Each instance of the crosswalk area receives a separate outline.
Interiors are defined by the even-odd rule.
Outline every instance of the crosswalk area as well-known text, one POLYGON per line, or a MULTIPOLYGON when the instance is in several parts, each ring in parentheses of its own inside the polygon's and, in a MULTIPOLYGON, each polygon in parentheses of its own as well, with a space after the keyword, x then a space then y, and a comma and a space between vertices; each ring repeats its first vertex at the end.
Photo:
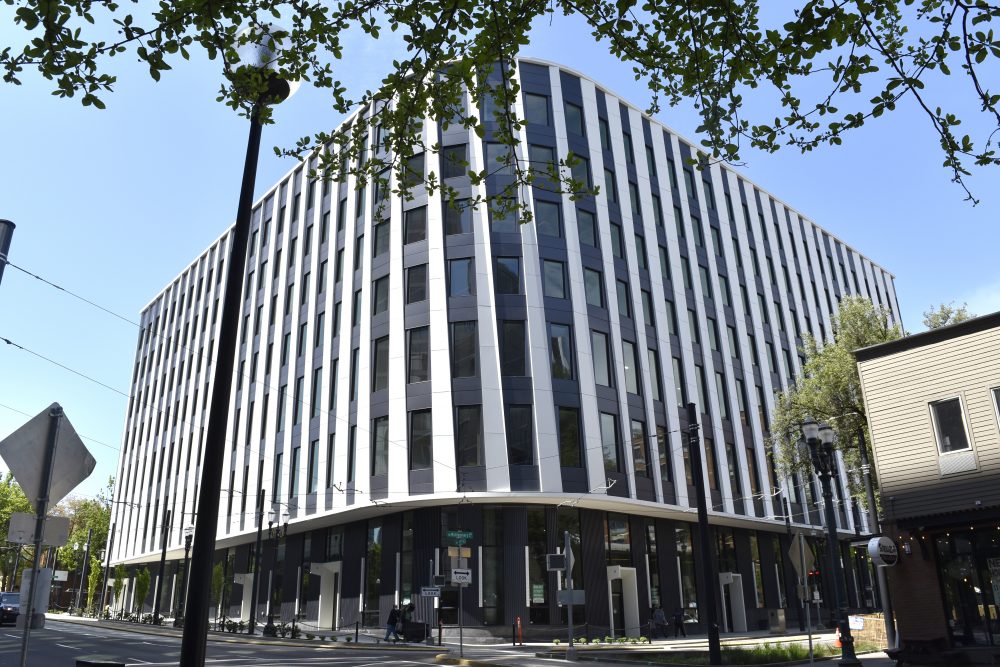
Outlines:
MULTIPOLYGON (((99 626, 57 622, 48 622, 46 628, 31 631, 28 658, 28 667, 55 667, 61 665, 73 665, 78 657, 96 654, 116 656, 132 667, 175 667, 179 665, 180 651, 180 636, 158 636, 99 626)), ((363 650, 339 651, 326 647, 310 647, 269 646, 265 644, 209 641, 206 664, 221 667, 272 667, 322 665, 351 665, 355 667, 398 667, 433 663, 433 655, 425 654, 413 660, 387 655, 374 647, 371 651, 363 650)), ((2 627, 0 631, 0 667, 19 665, 22 631, 11 627, 2 627)))

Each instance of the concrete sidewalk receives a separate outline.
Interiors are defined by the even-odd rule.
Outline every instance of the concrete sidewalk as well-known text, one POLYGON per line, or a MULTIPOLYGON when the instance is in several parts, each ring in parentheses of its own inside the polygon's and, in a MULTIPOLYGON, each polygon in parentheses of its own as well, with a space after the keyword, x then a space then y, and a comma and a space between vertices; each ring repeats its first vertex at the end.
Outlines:
MULTIPOLYGON (((335 636, 337 641, 282 638, 278 637, 271 638, 260 635, 260 625, 256 635, 213 631, 208 632, 208 641, 225 643, 260 644, 271 646, 287 646, 300 648, 304 646, 321 647, 332 649, 371 649, 376 647, 380 650, 401 651, 441 652, 441 647, 418 644, 395 644, 382 641, 381 637, 359 633, 357 642, 354 641, 354 633, 330 633, 325 636, 335 636)), ((180 638, 183 630, 169 625, 158 626, 124 621, 107 620, 59 614, 46 614, 46 623, 58 622, 147 635, 180 638)))

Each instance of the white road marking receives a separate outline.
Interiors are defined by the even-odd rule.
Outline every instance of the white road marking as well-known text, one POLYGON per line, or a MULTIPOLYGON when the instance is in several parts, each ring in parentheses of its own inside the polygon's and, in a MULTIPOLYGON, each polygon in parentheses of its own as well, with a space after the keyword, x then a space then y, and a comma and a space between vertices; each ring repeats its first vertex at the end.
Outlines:
POLYGON ((60 644, 58 643, 55 645, 72 650, 84 650, 82 649, 77 647, 65 645, 66 644, 60 644))
POLYGON ((141 664, 147 665, 151 664, 153 664, 148 661, 141 660, 136 658, 129 658, 129 660, 131 660, 141 664))

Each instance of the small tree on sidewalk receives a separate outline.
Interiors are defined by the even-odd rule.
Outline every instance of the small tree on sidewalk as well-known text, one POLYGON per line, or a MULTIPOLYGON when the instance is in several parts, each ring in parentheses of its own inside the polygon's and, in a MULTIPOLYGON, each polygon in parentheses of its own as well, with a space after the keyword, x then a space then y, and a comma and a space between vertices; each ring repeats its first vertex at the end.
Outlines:
POLYGON ((145 566, 137 572, 135 584, 136 597, 136 603, 140 612, 142 611, 145 599, 148 593, 150 586, 150 574, 147 568, 145 566))

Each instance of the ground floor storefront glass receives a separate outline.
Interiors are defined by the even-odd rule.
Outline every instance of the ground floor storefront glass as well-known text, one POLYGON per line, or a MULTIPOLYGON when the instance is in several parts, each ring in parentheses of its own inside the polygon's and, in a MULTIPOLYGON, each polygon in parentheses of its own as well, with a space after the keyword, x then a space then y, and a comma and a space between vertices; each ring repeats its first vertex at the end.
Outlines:
POLYGON ((997 599, 1000 595, 1000 528, 993 527, 980 529, 954 530, 934 536, 934 543, 948 628, 953 643, 961 645, 1000 645, 1000 623, 998 619, 997 599))
POLYGON ((519 619, 526 632, 551 633, 568 622, 568 609, 558 600, 568 583, 563 572, 547 570, 546 554, 562 553, 567 532, 574 551, 573 589, 584 592, 586 602, 574 610, 574 623, 583 632, 594 636, 649 635, 652 616, 661 606, 667 619, 682 618, 687 632, 703 632, 701 611, 709 594, 717 596, 720 628, 730 632, 767 630, 769 612, 787 607, 789 626, 797 611, 796 576, 788 557, 791 535, 744 526, 711 526, 710 555, 699 553, 698 525, 686 520, 563 506, 525 505, 476 505, 470 503, 393 512, 344 524, 270 536, 262 546, 259 576, 252 574, 253 543, 231 547, 217 557, 223 580, 240 582, 220 601, 219 614, 235 620, 264 622, 270 613, 277 624, 295 619, 306 631, 381 627, 394 605, 413 606, 409 618, 432 627, 458 625, 460 613, 465 626, 487 626, 506 633, 519 619), (461 590, 449 583, 456 567, 470 570, 473 582, 461 590), (252 587, 257 586, 257 610, 251 608, 252 587), (421 594, 427 588, 440 588, 436 596, 421 594))

